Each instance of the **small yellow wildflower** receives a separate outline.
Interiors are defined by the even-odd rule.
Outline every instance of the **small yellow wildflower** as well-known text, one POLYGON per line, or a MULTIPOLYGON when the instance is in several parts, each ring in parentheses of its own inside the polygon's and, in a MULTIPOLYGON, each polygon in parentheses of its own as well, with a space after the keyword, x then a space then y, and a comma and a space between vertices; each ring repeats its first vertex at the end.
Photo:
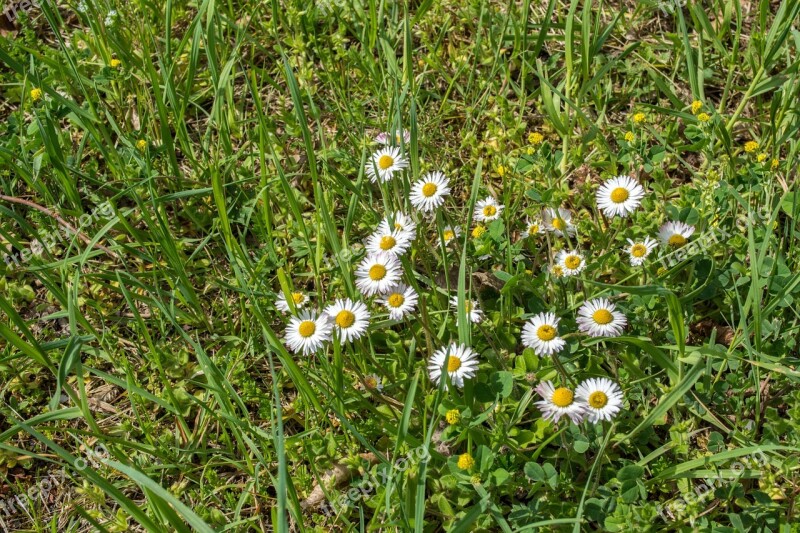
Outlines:
POLYGON ((629 131, 625 133, 624 138, 628 143, 632 143, 635 139, 635 137, 634 133, 629 131))
POLYGON ((700 122, 707 122, 712 118, 706 113, 700 113, 697 117, 700 122))
POLYGON ((496 169, 498 176, 502 177, 505 175, 506 171, 505 167, 502 165, 498 165, 497 169, 496 169))
POLYGON ((482 482, 479 474, 473 474, 470 479, 470 483, 473 485, 481 485, 482 482))
POLYGON ((780 163, 778 159, 773 159, 771 162, 771 169, 774 170, 778 168, 780 163))
POLYGON ((118 59, 114 58, 113 60, 112 58, 109 64, 111 68, 117 68, 121 65, 121 61, 118 59))
POLYGON ((452 409, 447 411, 445 417, 448 424, 453 425, 457 424, 461 419, 461 415, 458 409, 452 409))
POLYGON ((464 453, 459 456, 457 464, 458 468, 462 470, 468 470, 474 466, 475 462, 474 458, 472 457, 470 453, 464 453))
POLYGON ((481 237, 482 236, 486 233, 486 228, 481 225, 477 225, 472 231, 472 237, 476 239, 481 237))
POLYGON ((43 91, 39 88, 33 88, 30 92, 30 98, 35 102, 39 101, 41 99, 43 95, 43 91))
POLYGON ((544 139, 544 137, 541 133, 537 132, 533 132, 528 135, 528 140, 530 144, 534 145, 538 145, 542 143, 544 139))
POLYGON ((702 102, 698 100, 694 100, 691 105, 691 110, 692 114, 697 115, 697 114, 703 106, 702 102))
POLYGON ((747 141, 749 142, 745 143, 744 148, 745 152, 750 153, 754 152, 758 147, 758 143, 755 141, 747 141))
POLYGON ((758 162, 764 162, 767 158, 767 154, 763 153, 759 153, 761 154, 758 154, 757 159, 758 162))
POLYGON ((136 147, 139 151, 143 152, 146 150, 147 146, 147 141, 143 139, 141 139, 136 142, 136 147))
POLYGON ((645 113, 640 112, 633 115, 633 122, 637 124, 643 123, 645 121, 646 117, 645 113))

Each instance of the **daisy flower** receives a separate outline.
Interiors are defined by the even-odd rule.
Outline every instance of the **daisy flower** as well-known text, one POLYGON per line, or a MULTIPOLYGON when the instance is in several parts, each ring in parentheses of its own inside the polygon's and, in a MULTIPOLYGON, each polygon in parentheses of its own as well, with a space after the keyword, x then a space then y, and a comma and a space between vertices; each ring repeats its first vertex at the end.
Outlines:
POLYGON ((382 132, 377 135, 374 140, 378 143, 384 145, 394 145, 396 146, 401 144, 401 141, 406 144, 410 142, 411 135, 409 131, 404 129, 402 133, 398 132, 394 134, 387 132, 382 132), (392 143, 392 138, 395 140, 392 143))
POLYGON ((645 193, 644 188, 634 179, 626 175, 622 175, 612 178, 601 185, 596 194, 596 199, 598 207, 606 216, 611 217, 617 216, 626 217, 631 213, 638 208, 645 193))
POLYGON ((388 217, 379 224, 377 231, 384 233, 388 233, 393 230, 391 229, 404 231, 409 234, 410 238, 413 238, 416 228, 416 223, 411 218, 411 217, 401 212, 391 215, 392 220, 391 224, 388 217))
POLYGON ((369 253, 375 254, 382 253, 386 253, 396 257, 402 255, 407 251, 411 244, 411 235, 407 232, 402 230, 396 229, 392 231, 382 231, 390 228, 381 226, 367 239, 365 245, 369 253))
POLYGON ((643 264, 646 258, 657 245, 657 241, 649 237, 645 237, 645 240, 637 240, 627 239, 628 246, 623 249, 630 256, 630 264, 633 266, 639 266, 643 264))
POLYGON ((576 232, 575 226, 571 223, 572 215, 570 211, 566 209, 560 208, 557 210, 550 208, 546 208, 543 213, 543 223, 546 230, 551 232, 558 236, 562 236, 566 234, 570 235, 574 235, 576 232))
POLYGON ((599 298, 584 302, 578 311, 578 317, 576 320, 580 331, 585 333, 593 337, 600 337, 619 336, 627 324, 627 320, 624 314, 616 310, 615 305, 605 298, 599 298))
POLYGON ((379 254, 370 254, 364 258, 356 271, 356 285, 361 292, 366 296, 372 296, 376 294, 384 294, 391 287, 399 281, 401 276, 401 271, 400 264, 395 257, 384 253, 379 254))
MULTIPOLYGON (((451 343, 450 345, 439 349, 431 356, 428 367, 430 378, 434 384, 438 386, 441 378, 443 368, 446 368, 452 384, 459 388, 463 387, 464 380, 475 376, 478 366, 478 355, 470 348, 465 345, 460 345, 456 343, 451 343)), ((445 390, 448 388, 445 383, 445 390)))
POLYGON ((565 275, 563 266, 557 263, 553 263, 555 264, 550 265, 548 270, 551 275, 557 278, 561 278, 565 275))
POLYGON ((573 391, 568 388, 564 387, 555 388, 550 381, 544 381, 539 384, 535 390, 543 399, 535 403, 542 413, 545 420, 551 420, 556 423, 559 421, 562 416, 568 416, 575 424, 579 424, 583 420, 585 413, 586 406, 581 402, 576 401, 573 391))
POLYGON ((366 332, 369 325, 370 314, 363 302, 355 302, 349 299, 337 299, 334 303, 328 306, 324 311, 330 318, 342 344, 359 338, 366 332))
POLYGON ((368 389, 375 390, 378 392, 382 392, 383 388, 382 378, 381 378, 376 374, 371 374, 364 377, 364 386, 368 389))
MULTIPOLYGON (((466 312, 470 321, 476 324, 482 322, 484 315, 483 311, 479 307, 477 301, 464 299, 464 303, 466 312)), ((458 310, 458 296, 454 296, 450 298, 450 303, 457 312, 458 310)))
POLYGON ((661 226, 659 230, 659 236, 663 244, 674 247, 680 247, 686 244, 687 240, 695 232, 695 227, 678 221, 679 222, 670 221, 661 226))
POLYGON ((586 265, 584 257, 578 252, 574 250, 571 251, 562 250, 556 255, 555 262, 562 267, 564 275, 573 276, 578 274, 585 269, 586 265))
POLYGON ((535 219, 528 218, 526 222, 526 228, 521 234, 521 238, 527 238, 539 234, 543 233, 544 229, 541 222, 538 218, 533 218, 535 219))
MULTIPOLYGON (((298 310, 303 308, 308 302, 308 297, 302 292, 295 291, 290 293, 290 296, 294 304, 294 307, 298 310)), ((278 310, 284 313, 287 313, 291 311, 285 295, 281 292, 278 297, 275 306, 278 310)))
POLYGON ((492 197, 488 197, 476 203, 474 213, 475 219, 479 222, 489 222, 498 219, 504 207, 504 206, 500 204, 492 197))
POLYGON ((386 182, 391 180, 395 172, 401 171, 407 167, 408 163, 401 153, 400 149, 395 147, 386 147, 375 152, 367 162, 366 167, 366 172, 372 182, 386 182))
POLYGON ((442 232, 442 236, 444 240, 445 245, 447 245, 455 239, 461 236, 461 227, 457 226, 446 226, 442 232))
POLYGON ((418 300, 418 296, 414 289, 407 285, 400 283, 390 288, 382 298, 376 300, 377 304, 382 305, 387 309, 390 319, 395 320, 400 320, 405 316, 411 313, 415 310, 418 300))
POLYGON ((521 340, 525 346, 533 349, 537 355, 542 356, 550 355, 561 351, 566 343, 562 338, 558 336, 558 326, 559 320, 554 313, 539 313, 528 320, 523 328, 521 340))
POLYGON ((439 207, 444 203, 444 199, 450 192, 449 181, 442 172, 436 171, 425 175, 411 186, 410 201, 415 208, 427 212, 433 211, 439 207))
POLYGON ((610 421, 620 410, 622 406, 623 395, 619 385, 607 378, 590 378, 581 383, 575 390, 575 395, 579 401, 585 404, 586 414, 590 422, 595 423, 605 420, 610 421))
POLYGON ((305 311, 298 317, 292 317, 286 329, 285 338, 287 344, 292 351, 296 353, 301 352, 305 355, 315 352, 327 341, 331 340, 332 327, 326 314, 318 314, 312 311, 305 311))

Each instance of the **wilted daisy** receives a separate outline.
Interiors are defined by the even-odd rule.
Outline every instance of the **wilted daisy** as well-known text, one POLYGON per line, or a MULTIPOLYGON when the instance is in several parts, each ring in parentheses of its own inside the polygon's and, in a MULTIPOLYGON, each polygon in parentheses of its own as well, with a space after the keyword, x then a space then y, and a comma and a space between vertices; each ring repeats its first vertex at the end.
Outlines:
POLYGON ((558 326, 559 320, 554 313, 539 313, 528 320, 524 326, 522 332, 521 340, 525 346, 533 349, 537 355, 542 356, 550 355, 561 351, 566 343, 563 339, 558 336, 558 326))
POLYGON ((411 244, 411 236, 408 232, 397 229, 390 231, 383 231, 389 228, 381 226, 366 240, 366 248, 371 254, 386 253, 395 256, 403 255, 407 251, 411 244))
POLYGON ((332 326, 326 314, 318 314, 312 311, 305 311, 299 315, 291 318, 286 330, 285 339, 290 349, 296 353, 310 354, 316 351, 327 341, 331 339, 332 326))
POLYGON ((342 344, 359 338, 366 332, 369 325, 370 314, 363 302, 355 302, 349 299, 337 299, 334 303, 330 305, 325 309, 325 313, 329 316, 338 335, 339 339, 342 344))
POLYGON ((637 181, 629 176, 623 175, 612 178, 601 185, 596 194, 597 207, 602 210, 605 215, 609 217, 619 216, 624 217, 631 213, 640 205, 641 201, 645 194, 644 189, 637 181))
POLYGON ((474 213, 475 219, 479 222, 489 222, 498 219, 504 207, 504 206, 500 204, 492 197, 488 197, 476 203, 474 213))
MULTIPOLYGON (((302 309, 308 302, 308 297, 304 293, 297 291, 289 293, 296 310, 302 309)), ((280 311, 286 313, 291 311, 285 295, 281 291, 274 306, 280 311)))
POLYGON ((416 223, 412 220, 410 216, 401 212, 391 215, 392 220, 391 224, 388 217, 380 223, 377 231, 384 233, 388 233, 392 230, 399 230, 407 232, 413 240, 413 238, 416 228, 416 223))
POLYGON ((410 201, 413 206, 421 211, 430 212, 441 206, 444 202, 444 197, 450 194, 450 189, 448 185, 449 181, 442 172, 436 171, 425 175, 411 186, 410 201))
POLYGON ((361 292, 366 296, 371 296, 377 294, 383 294, 400 280, 401 274, 400 264, 395 257, 384 253, 379 254, 370 254, 362 260, 356 272, 356 285, 361 292))
POLYGON ((373 390, 377 390, 378 392, 382 392, 383 388, 382 378, 375 374, 371 374, 364 377, 364 386, 368 389, 373 390))
POLYGON ((558 236, 562 236, 566 234, 570 235, 574 235, 576 231, 575 226, 571 224, 572 215, 570 211, 566 209, 560 208, 557 210, 550 208, 546 208, 543 213, 543 223, 546 230, 552 232, 558 236))
POLYGON ((624 250, 627 252, 630 258, 630 264, 633 266, 639 266, 644 263, 646 258, 657 245, 657 241, 649 237, 645 237, 645 240, 637 240, 627 239, 628 245, 624 250))
POLYGON ((593 337, 598 337, 619 336, 628 322, 624 314, 616 310, 615 305, 605 298, 598 298, 584 302, 578 311, 578 317, 576 320, 579 330, 593 337))
POLYGON ((623 397, 622 391, 619 386, 608 378, 590 378, 581 383, 575 390, 575 395, 578 400, 585 404, 587 418, 590 422, 595 423, 605 420, 609 421, 621 410, 623 397))
POLYGON ((400 149, 395 147, 386 147, 376 151, 367 162, 366 167, 366 172, 373 183, 378 182, 387 182, 393 178, 394 173, 402 170, 407 167, 408 163, 406 159, 402 156, 400 149))
POLYGON ((538 218, 533 218, 535 219, 528 218, 526 222, 526 228, 521 234, 521 238, 526 238, 537 235, 543 233, 544 228, 541 222, 538 218))
POLYGON ((587 267, 583 255, 576 251, 575 250, 571 251, 562 250, 556 255, 555 262, 563 267, 563 275, 573 276, 578 274, 587 267))
MULTIPOLYGON (((466 299, 464 301, 465 310, 471 322, 477 324, 483 321, 484 315, 483 311, 478 307, 478 301, 466 299)), ((458 296, 454 296, 450 298, 450 303, 458 313, 458 296)))
MULTIPOLYGON (((445 367, 450 378, 451 383, 460 388, 463 387, 464 380, 472 377, 476 374, 478 366, 478 355, 469 347, 452 342, 449 346, 441 348, 435 352, 431 357, 428 367, 430 378, 438 387, 443 369, 445 367)), ((446 391, 447 385, 444 386, 446 391)))
POLYGON ((564 387, 555 388, 550 381, 544 381, 539 384, 535 390, 543 399, 535 403, 542 413, 545 420, 551 420, 554 422, 558 422, 562 416, 568 416, 576 425, 583 421, 586 407, 582 402, 577 402, 573 391, 568 388, 564 387))
POLYGON ((563 266, 557 263, 555 263, 549 266, 548 271, 551 275, 557 278, 561 278, 565 275, 563 266))
POLYGON ((382 305, 387 309, 390 319, 395 320, 400 320, 406 315, 411 313, 415 310, 418 299, 418 295, 412 287, 401 283, 390 288, 382 298, 376 300, 377 304, 382 305))
POLYGON ((401 141, 406 144, 410 142, 411 135, 409 131, 404 129, 402 133, 398 132, 394 134, 387 132, 381 132, 375 137, 375 141, 380 144, 385 145, 392 145, 399 146, 401 143, 401 141))
POLYGON ((659 231, 659 237, 663 244, 674 247, 680 247, 686 244, 687 240, 695 232, 695 227, 678 221, 671 221, 662 225, 659 231))
POLYGON ((446 226, 442 232, 442 236, 446 245, 448 244, 461 235, 461 228, 458 226, 446 226))

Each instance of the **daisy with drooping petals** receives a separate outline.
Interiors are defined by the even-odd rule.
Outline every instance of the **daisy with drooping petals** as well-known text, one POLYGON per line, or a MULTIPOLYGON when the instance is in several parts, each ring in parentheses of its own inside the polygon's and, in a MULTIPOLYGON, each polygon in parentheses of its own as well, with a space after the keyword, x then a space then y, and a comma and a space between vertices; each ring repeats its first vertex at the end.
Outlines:
POLYGON ((394 286, 389 289, 382 298, 376 300, 377 304, 382 305, 387 309, 390 319, 395 320, 400 320, 406 315, 411 313, 415 310, 418 299, 418 295, 412 287, 401 283, 394 286))
POLYGON ((436 171, 425 175, 411 186, 410 201, 415 208, 427 212, 433 211, 439 207, 444 203, 444 199, 450 192, 449 181, 442 172, 436 171))
POLYGON ((646 258, 657 246, 657 241, 649 237, 645 237, 645 240, 637 240, 627 239, 628 245, 624 250, 627 252, 630 258, 630 264, 633 266, 639 266, 643 264, 646 258))
POLYGON ((416 228, 416 224, 410 216, 401 212, 397 212, 381 221, 377 230, 382 233, 388 233, 394 230, 400 230, 408 233, 410 238, 413 239, 416 228), (390 224, 390 217, 392 221, 390 224))
POLYGON ((407 251, 411 244, 411 235, 403 230, 381 231, 388 228, 379 227, 367 240, 365 244, 368 251, 373 254, 383 253, 387 253, 394 256, 398 256, 402 255, 407 251))
POLYGON ((532 348, 537 355, 541 356, 545 356, 557 353, 562 350, 566 343, 562 338, 558 336, 558 324, 560 319, 556 317, 554 313, 539 313, 528 320, 523 328, 521 340, 526 347, 532 348))
MULTIPOLYGON (((446 369, 452 384, 459 388, 463 387, 464 380, 474 377, 478 368, 478 355, 469 347, 452 342, 449 346, 441 348, 432 354, 428 367, 430 378, 434 384, 439 385, 442 374, 442 370, 446 369)), ((443 387, 447 390, 447 383, 443 387)))
POLYGON ((402 171, 408 166, 408 162, 401 153, 400 149, 395 147, 388 147, 378 150, 371 156, 366 165, 366 172, 372 182, 386 182, 391 180, 396 172, 402 171))
MULTIPOLYGON (((294 304, 295 310, 300 310, 308 303, 309 299, 303 292, 295 291, 290 293, 290 296, 294 304)), ((275 303, 275 308, 284 313, 287 313, 291 311, 286 296, 281 291, 275 303)))
POLYGON ((457 226, 446 226, 442 232, 442 237, 446 246, 456 239, 461 236, 461 227, 457 226))
POLYGON ((585 405, 581 402, 576 401, 573 391, 568 388, 564 387, 555 388, 550 381, 544 381, 539 384, 535 390, 543 399, 535 403, 542 413, 545 420, 551 420, 556 424, 562 416, 567 416, 576 424, 582 423, 585 413, 585 405))
POLYGON ((356 287, 366 296, 371 296, 377 294, 383 294, 400 280, 401 274, 401 269, 400 264, 394 256, 384 253, 379 254, 370 254, 363 259, 356 271, 356 287))
POLYGON ((369 325, 370 314, 363 302, 355 302, 349 299, 338 299, 324 310, 333 323, 334 330, 338 333, 339 340, 342 344, 359 338, 366 332, 369 325))
POLYGON ((589 421, 593 423, 597 423, 603 420, 611 420, 621 410, 623 397, 622 391, 619 385, 607 378, 590 378, 581 383, 575 390, 575 395, 578 400, 585 404, 586 415, 589 421))
POLYGON ((562 266, 564 275, 573 276, 578 274, 585 269, 586 265, 585 259, 579 252, 562 250, 556 255, 555 262, 562 266))
MULTIPOLYGON (((483 321, 484 315, 483 311, 479 307, 478 302, 474 300, 465 299, 464 302, 466 313, 471 322, 477 324, 483 321)), ((454 296, 450 298, 450 303, 458 313, 458 296, 454 296)))
POLYGON ((404 129, 402 133, 398 132, 394 134, 387 132, 382 132, 377 135, 374 140, 378 143, 384 145, 391 145, 398 146, 402 143, 409 144, 411 136, 409 131, 404 129), (394 140, 392 143, 392 138, 394 140))
POLYGON ((526 238, 534 236, 543 233, 544 229, 542 224, 540 220, 536 218, 532 219, 528 218, 526 222, 526 228, 521 234, 521 238, 526 238))
POLYGON ((680 247, 686 244, 687 240, 695 232, 695 227, 679 221, 670 221, 661 226, 659 230, 659 236, 662 243, 671 247, 680 247))
POLYGON ((624 314, 616 310, 615 305, 605 298, 599 298, 584 302, 578 311, 578 317, 576 320, 580 331, 585 333, 593 337, 601 337, 620 336, 627 323, 627 320, 624 314))
POLYGON ((543 212, 542 218, 545 229, 553 233, 558 236, 569 235, 574 235, 576 232, 575 226, 571 223, 572 215, 570 211, 566 209, 560 208, 557 210, 551 208, 547 208, 543 212))
POLYGON ((331 339, 332 327, 326 314, 318 314, 312 311, 304 311, 298 316, 292 317, 286 329, 285 338, 287 344, 292 351, 296 353, 301 352, 305 355, 315 352, 327 341, 331 339))
POLYGON ((499 218, 504 206, 500 204, 492 197, 488 197, 478 202, 475 207, 474 214, 475 219, 479 222, 489 222, 499 218))
POLYGON ((643 187, 634 179, 626 175, 622 175, 612 178, 601 185, 596 194, 596 199, 598 207, 606 216, 611 217, 617 216, 626 217, 636 209, 640 204, 645 192, 643 187))

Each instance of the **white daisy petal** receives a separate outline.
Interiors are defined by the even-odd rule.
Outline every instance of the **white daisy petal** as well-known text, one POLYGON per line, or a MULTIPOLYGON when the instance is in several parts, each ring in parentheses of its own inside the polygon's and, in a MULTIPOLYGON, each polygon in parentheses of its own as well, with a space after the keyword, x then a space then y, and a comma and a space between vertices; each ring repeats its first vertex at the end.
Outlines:
MULTIPOLYGON (((473 323, 477 324, 482 322, 484 318, 484 313, 479 307, 479 303, 475 300, 465 300, 466 312, 470 321, 473 323)), ((450 305, 458 312, 458 296, 454 296, 450 298, 450 305)))
POLYGON ((410 142, 411 136, 409 130, 403 130, 402 134, 398 132, 393 134, 388 132, 381 132, 375 137, 375 141, 380 144, 385 145, 400 146, 401 142, 407 144, 410 142))
POLYGON ((644 188, 634 179, 629 176, 622 175, 612 178, 601 185, 596 194, 596 199, 598 207, 606 216, 611 217, 617 216, 626 217, 636 209, 638 208, 645 193, 644 188))
POLYGON ((403 231, 413 240, 416 230, 416 224, 410 216, 398 211, 380 222, 377 231, 385 234, 395 230, 399 230, 403 231))
POLYGON ((533 349, 538 356, 545 356, 560 352, 567 343, 558 335, 558 327, 559 319, 552 313, 539 313, 528 320, 524 326, 522 332, 521 340, 525 346, 533 349))
POLYGON ((560 208, 557 210, 548 208, 543 211, 542 218, 544 226, 546 230, 553 233, 557 236, 572 235, 576 234, 576 227, 571 223, 572 215, 569 210, 560 208))
POLYGON ((442 236, 444 240, 445 245, 449 244, 459 237, 460 237, 462 231, 460 226, 446 226, 442 231, 442 236))
POLYGON ((649 237, 645 237, 645 240, 637 240, 627 239, 628 245, 623 249, 629 256, 631 266, 638 266, 642 265, 647 257, 657 246, 657 241, 649 237))
POLYGON ((578 311, 578 316, 576 320, 580 331, 594 337, 601 337, 620 336, 627 324, 627 319, 624 314, 616 310, 615 305, 605 298, 599 298, 593 300, 584 302, 578 311))
POLYGON ((544 227, 541 221, 537 218, 528 218, 526 222, 526 228, 521 234, 521 238, 526 238, 535 236, 544 232, 544 227))
POLYGON ((661 226, 659 230, 659 237, 663 244, 672 247, 680 247, 686 244, 687 240, 695 232, 695 227, 678 221, 670 221, 661 226))
MULTIPOLYGON (((290 293, 292 299, 296 310, 300 310, 306 305, 309 300, 308 296, 302 292, 297 291, 290 293)), ((285 295, 281 291, 275 303, 275 308, 284 313, 287 313, 291 311, 285 295)))
POLYGON ((359 338, 367 331, 369 324, 370 314, 363 302, 354 302, 349 299, 337 299, 334 303, 328 306, 325 311, 332 323, 334 329, 338 334, 339 339, 342 344, 359 338))

